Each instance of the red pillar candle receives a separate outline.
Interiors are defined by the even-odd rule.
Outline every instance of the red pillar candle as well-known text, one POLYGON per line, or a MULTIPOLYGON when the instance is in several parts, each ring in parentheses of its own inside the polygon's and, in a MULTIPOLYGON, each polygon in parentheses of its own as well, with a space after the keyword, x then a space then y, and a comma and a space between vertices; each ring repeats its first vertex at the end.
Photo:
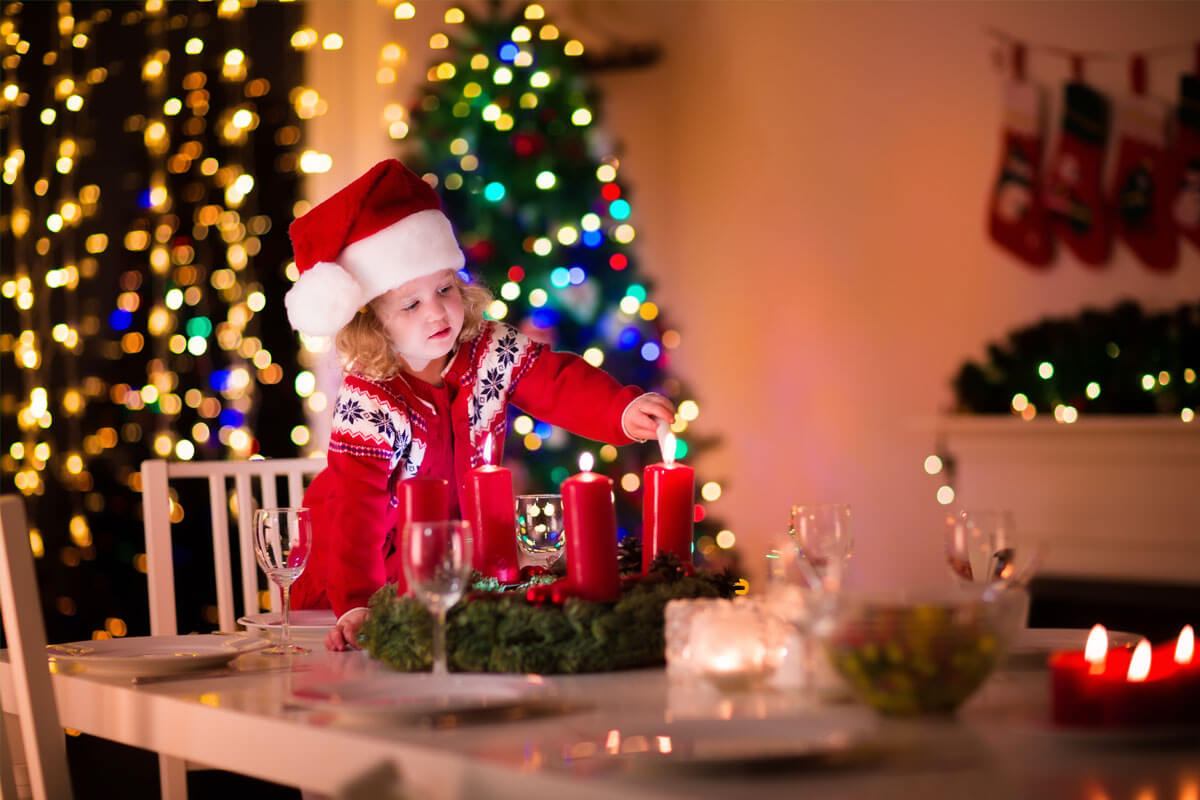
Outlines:
POLYGON ((694 528, 694 469, 678 463, 657 463, 648 465, 644 471, 643 526, 643 573, 648 572, 651 563, 658 554, 665 552, 673 553, 688 572, 692 571, 694 528))
POLYGON ((473 567, 485 575, 494 577, 502 583, 516 583, 519 578, 519 570, 516 537, 515 502, 511 472, 506 468, 489 464, 468 470, 465 480, 466 488, 465 497, 467 506, 465 518, 471 523, 475 539, 473 567))
POLYGON ((439 521, 448 519, 450 503, 450 483, 444 479, 428 477, 416 477, 399 482, 397 498, 399 508, 398 529, 408 522, 417 521, 439 521))
POLYGON ((616 522, 613 495, 613 484, 610 478, 586 470, 565 480, 561 488, 563 502, 566 552, 568 575, 567 587, 559 587, 559 597, 572 596, 595 602, 615 602, 620 596, 620 586, 617 555, 616 522))
POLYGON ((449 515, 450 499, 450 488, 448 480, 428 477, 417 477, 399 482, 396 492, 398 511, 395 533, 394 548, 386 560, 387 578, 398 582, 402 591, 406 588, 402 565, 400 544, 406 524, 415 521, 435 521, 447 519, 449 515))

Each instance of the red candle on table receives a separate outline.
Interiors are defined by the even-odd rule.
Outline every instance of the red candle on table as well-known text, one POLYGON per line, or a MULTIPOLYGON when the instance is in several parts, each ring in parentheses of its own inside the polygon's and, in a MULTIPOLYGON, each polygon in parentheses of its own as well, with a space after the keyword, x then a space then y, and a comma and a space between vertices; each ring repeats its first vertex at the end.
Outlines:
POLYGON ((450 499, 450 491, 449 482, 445 479, 426 477, 405 479, 399 483, 396 492, 396 501, 398 508, 398 515, 395 529, 396 545, 385 561, 389 580, 397 580, 402 590, 406 587, 402 566, 400 541, 407 523, 415 521, 437 521, 447 519, 449 515, 450 499))
POLYGON ((397 498, 399 508, 398 529, 408 522, 417 521, 439 521, 448 519, 450 503, 450 483, 445 479, 426 477, 418 477, 405 480, 398 485, 397 498))
POLYGON ((1096 727, 1105 724, 1113 699, 1122 688, 1125 681, 1130 655, 1126 650, 1108 650, 1106 630, 1101 625, 1095 625, 1089 635, 1085 651, 1056 652, 1050 660, 1052 700, 1052 717, 1055 724, 1080 727, 1096 727))
POLYGON ((616 521, 613 497, 613 482, 605 476, 590 472, 591 462, 581 458, 582 472, 566 479, 561 486, 563 502, 566 554, 568 573, 568 586, 559 593, 595 602, 614 602, 620 597, 620 584, 617 555, 616 521))
MULTIPOLYGON (((474 551, 475 569, 504 583, 515 583, 520 578, 516 539, 515 501, 511 472, 506 468, 486 463, 468 471, 464 481, 466 487, 465 496, 467 507, 464 517, 471 523, 475 542, 474 551)), ((485 448, 484 459, 490 461, 492 440, 489 435, 485 448)))
POLYGON ((1194 630, 1191 625, 1185 625, 1178 637, 1153 648, 1153 658, 1155 663, 1167 663, 1172 664, 1175 699, 1180 723, 1187 724, 1200 724, 1200 659, 1195 650, 1195 639, 1194 630))
POLYGON ((661 439, 665 463, 649 464, 644 471, 643 526, 643 573, 648 572, 651 562, 660 553, 669 552, 675 555, 687 571, 691 574, 694 536, 694 469, 674 462, 675 436, 667 432, 661 439))
POLYGON ((1179 718, 1179 695, 1176 684, 1174 663, 1160 652, 1158 660, 1153 658, 1152 649, 1148 641, 1143 638, 1135 648, 1131 656, 1123 685, 1116 691, 1107 707, 1106 722, 1116 727, 1127 727, 1143 725, 1166 725, 1184 721, 1179 718))
POLYGON ((648 572, 651 562, 660 552, 670 552, 676 555, 689 574, 693 568, 692 560, 694 533, 694 469, 674 462, 676 439, 664 422, 659 422, 658 438, 663 456, 663 463, 648 465, 644 471, 643 521, 643 573, 648 572))

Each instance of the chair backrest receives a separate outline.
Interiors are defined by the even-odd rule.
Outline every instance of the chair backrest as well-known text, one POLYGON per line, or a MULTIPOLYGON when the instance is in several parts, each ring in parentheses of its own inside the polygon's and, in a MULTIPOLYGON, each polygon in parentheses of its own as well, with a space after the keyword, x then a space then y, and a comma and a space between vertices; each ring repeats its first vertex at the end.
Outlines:
MULTIPOLYGON (((20 731, 33 797, 37 800, 48 798, 72 798, 72 791, 66 755, 64 732, 59 720, 46 651, 46 636, 23 500, 15 496, 0 496, 0 600, 20 731)), ((4 791, 15 792, 12 779, 12 752, 0 753, 4 763, 4 791)))
MULTIPOLYGON (((174 561, 171 532, 174 489, 183 481, 206 481, 212 525, 212 541, 219 630, 233 632, 238 615, 235 605, 234 579, 230 549, 231 525, 235 525, 241 581, 241 606, 243 615, 258 612, 259 577, 253 547, 253 510, 262 507, 301 506, 306 483, 325 466, 325 458, 292 458, 237 461, 173 462, 158 459, 143 461, 141 471, 151 634, 172 635, 177 634, 174 561)), ((271 587, 271 609, 281 608, 277 588, 271 587)))

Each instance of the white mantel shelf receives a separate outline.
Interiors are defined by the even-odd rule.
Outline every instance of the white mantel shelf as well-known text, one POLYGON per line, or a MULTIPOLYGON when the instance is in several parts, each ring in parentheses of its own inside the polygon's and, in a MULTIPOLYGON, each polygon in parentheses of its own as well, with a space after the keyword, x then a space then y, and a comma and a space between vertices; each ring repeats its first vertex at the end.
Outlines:
POLYGON ((931 431, 943 453, 954 458, 956 504, 966 508, 1001 507, 1013 509, 1019 532, 1048 546, 1042 574, 1077 578, 1200 584, 1200 421, 1185 423, 1176 416, 1083 416, 1068 425, 1049 418, 1028 421, 1001 415, 949 415, 921 421, 921 428, 931 431))

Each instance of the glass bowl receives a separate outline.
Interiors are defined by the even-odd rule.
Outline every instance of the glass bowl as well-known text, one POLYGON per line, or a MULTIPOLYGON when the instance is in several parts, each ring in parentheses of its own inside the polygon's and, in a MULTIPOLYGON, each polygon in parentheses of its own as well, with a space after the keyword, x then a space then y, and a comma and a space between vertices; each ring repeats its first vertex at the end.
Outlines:
POLYGON ((1028 601, 1023 587, 950 587, 916 594, 843 592, 821 633, 833 666, 862 701, 883 714, 899 716, 953 712, 987 680, 1023 623, 1028 601))

